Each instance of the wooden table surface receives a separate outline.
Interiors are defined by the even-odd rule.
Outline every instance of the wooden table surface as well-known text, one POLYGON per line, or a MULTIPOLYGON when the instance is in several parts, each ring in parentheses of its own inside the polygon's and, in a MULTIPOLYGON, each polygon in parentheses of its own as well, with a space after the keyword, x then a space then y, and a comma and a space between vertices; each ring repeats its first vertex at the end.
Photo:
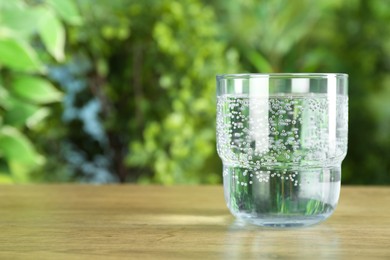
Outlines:
POLYGON ((0 259, 184 259, 358 259, 390 259, 390 187, 353 187, 343 186, 339 205, 334 215, 321 224, 312 227, 280 230, 268 229, 250 225, 243 225, 235 221, 228 211, 223 199, 223 189, 219 186, 181 186, 171 187, 126 185, 122 186, 52 185, 39 185, 37 186, 0 186, 0 259))

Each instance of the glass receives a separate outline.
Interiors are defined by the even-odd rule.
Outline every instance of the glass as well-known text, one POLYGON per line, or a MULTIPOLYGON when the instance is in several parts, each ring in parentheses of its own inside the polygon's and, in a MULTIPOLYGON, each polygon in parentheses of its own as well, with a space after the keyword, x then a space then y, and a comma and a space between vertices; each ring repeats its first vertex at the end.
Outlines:
POLYGON ((339 199, 341 176, 341 164, 346 155, 348 131, 348 75, 344 74, 296 73, 276 74, 235 74, 217 75, 217 151, 223 163, 223 178, 225 199, 228 207, 233 215, 242 220, 263 226, 288 227, 312 225, 328 218, 334 211, 339 199))

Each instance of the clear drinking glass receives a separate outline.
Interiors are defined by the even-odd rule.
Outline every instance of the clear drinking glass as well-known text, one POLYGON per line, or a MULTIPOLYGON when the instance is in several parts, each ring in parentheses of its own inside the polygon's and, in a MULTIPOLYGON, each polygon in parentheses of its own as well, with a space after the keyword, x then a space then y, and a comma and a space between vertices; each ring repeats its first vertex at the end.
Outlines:
POLYGON ((324 220, 332 214, 338 202, 340 190, 341 164, 346 155, 348 130, 348 74, 300 73, 276 73, 274 74, 229 74, 217 76, 217 151, 223 163, 223 177, 225 198, 228 208, 238 218, 251 223, 264 226, 287 227, 311 225, 324 220))

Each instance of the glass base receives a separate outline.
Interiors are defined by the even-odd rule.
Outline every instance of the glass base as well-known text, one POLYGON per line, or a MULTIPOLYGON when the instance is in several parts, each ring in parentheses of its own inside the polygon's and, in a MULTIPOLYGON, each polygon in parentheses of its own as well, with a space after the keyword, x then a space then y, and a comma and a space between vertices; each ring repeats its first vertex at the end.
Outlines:
POLYGON ((252 215, 244 214, 239 214, 235 215, 236 218, 244 222, 260 226, 276 228, 291 228, 309 226, 317 224, 323 221, 329 217, 333 212, 333 211, 326 215, 319 215, 306 217, 302 217, 294 216, 296 217, 289 216, 285 217, 281 217, 277 215, 274 216, 270 215, 259 216, 253 217, 252 215))
POLYGON ((341 173, 340 166, 335 166, 319 168, 261 169, 252 169, 228 166, 224 165, 224 183, 225 199, 232 214, 242 221, 261 226, 276 227, 291 227, 308 226, 321 222, 330 216, 337 205, 340 191, 340 181, 341 173))

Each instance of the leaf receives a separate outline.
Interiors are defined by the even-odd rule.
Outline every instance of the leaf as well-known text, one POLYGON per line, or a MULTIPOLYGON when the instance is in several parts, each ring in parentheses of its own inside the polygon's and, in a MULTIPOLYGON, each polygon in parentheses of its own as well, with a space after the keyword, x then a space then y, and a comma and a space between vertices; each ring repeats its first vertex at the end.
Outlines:
POLYGON ((0 19, 2 27, 4 27, 12 31, 12 35, 17 35, 23 38, 29 38, 32 34, 36 32, 36 24, 37 20, 39 20, 41 16, 40 12, 40 8, 36 8, 28 7, 23 3, 19 1, 8 1, 7 0, 8 4, 2 8, 0 8, 1 17, 0 19))
POLYGON ((65 40, 65 30, 62 24, 58 18, 51 12, 47 11, 40 20, 39 27, 39 33, 42 40, 48 52, 58 61, 63 61, 65 56, 64 54, 65 40))
POLYGON ((7 108, 10 106, 9 98, 9 94, 7 90, 0 84, 0 108, 6 109, 7 108))
POLYGON ((25 102, 18 100, 14 98, 9 98, 9 105, 5 113, 4 118, 4 123, 15 127, 20 127, 24 125, 28 119, 34 115, 39 109, 40 108, 35 105, 29 104, 25 102))
POLYGON ((4 157, 8 160, 11 160, 30 165, 37 165, 41 164, 43 160, 36 151, 28 139, 21 133, 15 128, 9 126, 5 126, 0 129, 0 155, 4 157))
POLYGON ((35 72, 43 72, 43 67, 34 50, 26 43, 20 39, 8 38, 0 39, 0 66, 5 66, 17 70, 21 70, 35 72))
POLYGON ((78 9, 74 1, 72 0, 47 0, 47 1, 53 8, 64 20, 70 24, 76 25, 80 25, 82 23, 82 19, 78 11, 78 9))
POLYGON ((39 104, 44 104, 54 102, 61 100, 63 94, 54 87, 50 82, 45 79, 37 77, 29 76, 23 76, 15 79, 12 85, 12 92, 23 98, 24 98, 34 103, 39 104))
POLYGON ((244 53, 247 58, 251 63, 258 71, 259 72, 271 72, 273 71, 272 67, 268 61, 258 52, 251 50, 247 50, 249 51, 245 51, 244 53))
POLYGON ((17 160, 9 160, 8 164, 12 175, 12 179, 17 183, 28 183, 30 175, 29 177, 29 175, 32 169, 32 167, 17 160))
POLYGON ((26 124, 27 127, 31 129, 32 129, 39 125, 49 114, 50 116, 50 110, 47 108, 43 107, 38 110, 31 116, 27 119, 26 124))

